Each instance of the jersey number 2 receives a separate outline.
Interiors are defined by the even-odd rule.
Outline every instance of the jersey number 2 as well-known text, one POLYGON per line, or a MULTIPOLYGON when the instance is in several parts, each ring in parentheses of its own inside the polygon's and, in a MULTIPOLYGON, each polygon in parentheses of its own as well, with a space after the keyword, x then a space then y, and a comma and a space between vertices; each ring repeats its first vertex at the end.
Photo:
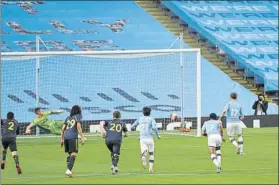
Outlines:
POLYGON ((111 124, 110 131, 112 131, 121 132, 122 130, 122 126, 119 124, 111 124))
POLYGON ((9 130, 13 131, 14 129, 14 122, 10 122, 8 123, 9 125, 8 131, 9 130))

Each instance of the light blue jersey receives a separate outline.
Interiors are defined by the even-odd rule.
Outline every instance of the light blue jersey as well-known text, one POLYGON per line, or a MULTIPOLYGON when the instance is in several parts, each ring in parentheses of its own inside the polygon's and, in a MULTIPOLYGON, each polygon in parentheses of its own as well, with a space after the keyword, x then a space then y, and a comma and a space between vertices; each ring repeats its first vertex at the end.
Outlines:
POLYGON ((140 134, 140 139, 153 139, 152 130, 153 132, 153 129, 156 134, 158 138, 159 136, 158 130, 156 126, 156 122, 155 119, 149 116, 144 116, 135 121, 131 127, 132 130, 138 126, 139 126, 140 134))
POLYGON ((220 136, 220 132, 219 121, 217 120, 211 120, 204 122, 204 123, 202 127, 202 130, 206 132, 208 136, 211 135, 215 134, 219 134, 220 136))
POLYGON ((240 121, 240 116, 243 116, 242 108, 240 104, 236 101, 235 100, 228 102, 225 108, 227 115, 227 123, 236 123, 240 121))

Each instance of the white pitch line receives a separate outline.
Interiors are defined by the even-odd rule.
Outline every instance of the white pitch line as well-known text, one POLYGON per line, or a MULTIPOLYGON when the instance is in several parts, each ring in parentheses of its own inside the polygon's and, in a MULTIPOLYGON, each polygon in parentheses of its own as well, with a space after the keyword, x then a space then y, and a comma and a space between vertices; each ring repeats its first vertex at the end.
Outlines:
MULTIPOLYGON (((214 168, 211 170, 198 170, 184 171, 180 171, 176 173, 172 173, 171 171, 166 171, 156 172, 151 174, 147 172, 143 172, 125 173, 120 173, 115 176, 129 176, 133 175, 133 176, 137 175, 141 175, 160 176, 170 176, 174 175, 179 176, 199 176, 218 175, 214 173, 211 172, 214 172, 214 168), (209 172, 209 174, 202 174, 192 173, 195 172, 209 172)), ((272 168, 254 168, 250 169, 231 169, 223 170, 221 174, 219 175, 232 176, 236 176, 234 175, 243 176, 255 176, 255 174, 250 174, 242 173, 236 174, 238 173, 226 173, 228 172, 247 171, 257 171, 268 170, 272 170, 272 168)), ((39 176, 35 175, 33 176, 24 176, 12 178, 4 178, 7 180, 29 179, 34 179, 41 178, 39 179, 45 178, 49 179, 50 178, 63 178, 63 175, 59 175, 51 176, 52 175, 46 176, 39 176)), ((95 174, 87 174, 75 175, 75 177, 89 177, 108 176, 112 176, 111 174, 103 173, 97 173, 95 174)), ((278 173, 270 173, 266 174, 262 173, 262 175, 271 176, 278 176, 278 173)))

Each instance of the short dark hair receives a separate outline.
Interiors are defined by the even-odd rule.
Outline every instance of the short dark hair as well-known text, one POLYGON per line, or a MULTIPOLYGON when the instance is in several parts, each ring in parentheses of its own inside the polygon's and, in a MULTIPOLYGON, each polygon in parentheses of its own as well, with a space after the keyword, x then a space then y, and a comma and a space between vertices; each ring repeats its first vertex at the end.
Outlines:
POLYGON ((7 119, 9 120, 13 120, 14 118, 14 113, 12 112, 8 112, 7 115, 7 119))
POLYGON ((121 115, 122 114, 118 111, 114 111, 113 114, 113 118, 118 119, 120 119, 121 115))
POLYGON ((259 93, 258 96, 258 97, 263 96, 264 98, 264 94, 263 93, 259 93))
POLYGON ((35 114, 37 114, 41 109, 41 107, 36 107, 34 110, 35 114))
POLYGON ((74 105, 71 110, 70 115, 71 116, 72 116, 76 115, 81 114, 81 107, 78 105, 74 105))
POLYGON ((236 92, 232 92, 230 95, 231 98, 233 99, 237 99, 237 93, 236 92))
POLYGON ((211 118, 209 119, 217 120, 217 115, 215 113, 211 113, 209 117, 211 118))
POLYGON ((144 106, 143 111, 144 116, 150 116, 151 112, 151 108, 149 107, 145 107, 144 106))

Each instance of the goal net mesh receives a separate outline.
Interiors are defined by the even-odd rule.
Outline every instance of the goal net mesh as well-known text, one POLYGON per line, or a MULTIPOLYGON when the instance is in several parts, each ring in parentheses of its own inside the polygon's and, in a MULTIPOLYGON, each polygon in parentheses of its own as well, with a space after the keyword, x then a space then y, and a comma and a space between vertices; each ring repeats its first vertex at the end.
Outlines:
MULTIPOLYGON (((2 81, 1 118, 5 118, 7 112, 11 111, 15 113, 15 117, 20 123, 20 135, 27 137, 24 134, 26 126, 35 118, 34 109, 36 106, 37 88, 39 93, 39 106, 45 110, 52 110, 61 109, 65 111, 62 115, 49 115, 49 120, 64 120, 69 113, 72 106, 76 104, 80 105, 82 108, 83 121, 82 125, 83 131, 87 134, 99 133, 99 120, 111 120, 113 111, 117 110, 121 112, 121 118, 127 122, 128 126, 141 116, 143 107, 148 106, 152 108, 151 116, 157 120, 159 130, 169 133, 180 133, 188 135, 197 135, 198 122, 197 99, 197 63, 198 51, 192 51, 174 52, 171 51, 163 53, 154 52, 124 53, 105 54, 107 53, 98 54, 94 53, 90 54, 59 54, 29 55, 25 53, 21 55, 13 56, 14 53, 3 53, 1 62, 2 68, 2 81), (170 113, 178 114, 179 120, 170 120, 170 113), (187 129, 180 129, 182 114, 184 119, 183 127, 187 127, 187 129), (39 60, 39 70, 36 70, 36 64, 39 60), (39 82, 35 81, 37 75, 39 82)), ((40 129, 40 136, 49 135, 48 131, 40 129)), ((36 132, 33 127, 32 136, 36 132)))

